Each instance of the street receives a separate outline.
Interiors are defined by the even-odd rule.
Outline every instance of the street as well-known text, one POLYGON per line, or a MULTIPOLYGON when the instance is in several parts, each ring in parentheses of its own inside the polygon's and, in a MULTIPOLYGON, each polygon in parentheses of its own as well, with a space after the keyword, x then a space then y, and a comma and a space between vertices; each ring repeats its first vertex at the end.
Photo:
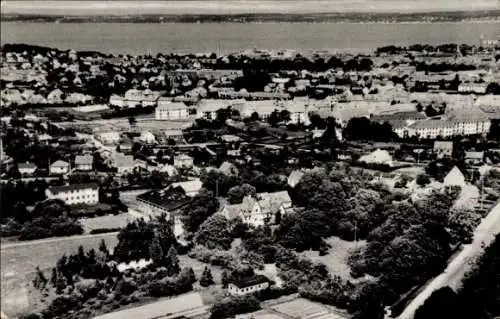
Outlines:
POLYGON ((452 261, 447 267, 445 271, 431 281, 424 290, 411 301, 403 312, 398 318, 401 319, 412 319, 416 311, 430 296, 435 290, 448 286, 456 291, 460 286, 465 275, 470 269, 476 259, 483 254, 485 247, 489 246, 500 231, 500 202, 494 206, 490 212, 482 221, 475 231, 474 238, 472 243, 464 246, 463 250, 452 261))

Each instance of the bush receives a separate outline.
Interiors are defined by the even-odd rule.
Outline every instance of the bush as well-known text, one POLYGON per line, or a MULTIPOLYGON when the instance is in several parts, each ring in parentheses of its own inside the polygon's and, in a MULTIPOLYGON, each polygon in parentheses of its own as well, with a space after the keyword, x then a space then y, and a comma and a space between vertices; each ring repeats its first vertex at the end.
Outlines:
POLYGON ((250 295, 248 296, 244 296, 232 297, 226 298, 213 304, 210 310, 211 314, 211 318, 217 319, 222 318, 229 318, 234 316, 238 314, 246 313, 255 311, 260 309, 260 301, 254 296, 250 295))
POLYGON ((91 234, 101 234, 106 233, 117 232, 121 230, 121 228, 100 228, 98 229, 94 229, 89 232, 91 234))

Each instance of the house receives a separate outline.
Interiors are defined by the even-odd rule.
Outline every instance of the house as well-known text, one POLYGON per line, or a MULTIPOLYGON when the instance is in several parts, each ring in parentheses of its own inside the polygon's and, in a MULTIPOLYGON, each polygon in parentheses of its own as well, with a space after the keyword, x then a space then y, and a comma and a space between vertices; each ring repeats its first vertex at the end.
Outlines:
POLYGON ((221 212, 226 218, 231 219, 238 217, 240 217, 245 223, 256 226, 262 226, 269 223, 274 224, 276 221, 276 216, 278 213, 282 216, 288 213, 292 205, 291 199, 287 191, 279 191, 281 192, 269 193, 258 193, 255 197, 249 196, 244 197, 241 204, 227 205, 223 208, 221 212))
POLYGON ((158 105, 155 111, 155 120, 186 120, 189 114, 187 106, 181 102, 172 102, 161 97, 158 101, 158 105))
POLYGON ((287 182, 290 187, 293 188, 298 184, 304 175, 305 173, 301 170, 293 170, 288 177, 287 182))
POLYGON ((138 210, 144 214, 152 216, 158 216, 165 214, 167 219, 173 222, 173 230, 176 237, 180 236, 184 232, 180 214, 179 215, 174 212, 185 205, 189 202, 189 197, 187 197, 181 189, 168 187, 168 188, 160 190, 154 190, 141 194, 136 197, 138 205, 138 210))
POLYGON ((444 181, 444 186, 447 187, 451 187, 458 186, 462 187, 466 185, 465 178, 463 174, 457 166, 454 166, 450 172, 445 176, 444 181))
POLYGON ((69 172, 70 170, 70 164, 64 161, 60 160, 57 161, 50 165, 49 170, 49 172, 51 175, 56 174, 65 174, 69 172))
POLYGON ((171 188, 179 188, 183 190, 185 195, 191 197, 193 197, 198 194, 201 189, 203 185, 203 184, 199 179, 195 179, 195 180, 186 181, 173 183, 168 187, 171 188))
POLYGON ((185 154, 182 154, 174 156, 174 165, 176 168, 183 167, 190 168, 188 167, 193 167, 194 163, 193 162, 193 158, 185 154))
POLYGON ((70 205, 81 204, 91 205, 99 203, 99 186, 95 183, 90 183, 88 184, 78 184, 50 187, 46 191, 46 195, 48 199, 58 199, 63 200, 66 204, 70 205))
POLYGON ((359 162, 363 162, 369 164, 379 164, 392 165, 392 157, 387 150, 382 150, 378 149, 373 152, 367 155, 361 156, 359 160, 359 162))
POLYGON ((95 135, 96 139, 100 141, 102 144, 111 145, 115 145, 119 143, 120 139, 120 133, 115 131, 103 131, 105 132, 101 132, 95 133, 95 135))
POLYGON ((88 171, 92 170, 93 164, 93 156, 89 154, 85 154, 87 155, 77 155, 75 158, 75 169, 78 170, 84 171, 88 171))
POLYGON ((138 139, 142 142, 143 142, 147 144, 153 144, 156 142, 156 138, 155 138, 154 134, 148 131, 142 131, 138 139))
POLYGON ((34 174, 37 169, 37 167, 36 165, 32 163, 27 162, 25 163, 19 163, 18 166, 18 170, 21 175, 25 176, 29 176, 34 174))
POLYGON ((118 174, 122 175, 123 174, 132 173, 135 167, 135 161, 132 155, 124 155, 116 152, 114 160, 114 165, 117 169, 118 174))
POLYGON ((436 141, 435 140, 433 149, 438 158, 448 157, 452 157, 453 149, 453 142, 449 141, 436 141))
POLYGON ((222 163, 218 170, 222 173, 228 176, 236 176, 239 174, 239 170, 238 169, 233 163, 226 161, 222 163))
POLYGON ((234 280, 228 284, 227 290, 230 295, 239 296, 253 293, 267 289, 270 285, 270 280, 266 276, 262 275, 255 275, 251 277, 234 280))
POLYGON ((484 152, 480 152, 468 151, 470 152, 465 152, 465 156, 464 159, 467 165, 481 165, 484 161, 484 152))

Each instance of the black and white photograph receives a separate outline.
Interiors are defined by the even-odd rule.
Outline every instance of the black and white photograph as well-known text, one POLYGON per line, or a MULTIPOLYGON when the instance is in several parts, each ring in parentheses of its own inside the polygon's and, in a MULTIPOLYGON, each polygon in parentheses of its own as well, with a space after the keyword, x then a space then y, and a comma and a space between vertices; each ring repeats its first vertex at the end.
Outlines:
POLYGON ((500 0, 1 0, 0 7, 0 261, 1 278, 0 319, 488 319, 500 319, 500 0))

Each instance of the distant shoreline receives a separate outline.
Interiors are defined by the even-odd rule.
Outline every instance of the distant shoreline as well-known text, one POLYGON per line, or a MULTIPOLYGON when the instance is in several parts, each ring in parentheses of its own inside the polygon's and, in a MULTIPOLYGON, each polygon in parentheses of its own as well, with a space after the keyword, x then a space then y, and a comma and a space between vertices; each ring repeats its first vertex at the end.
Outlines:
POLYGON ((500 22, 500 10, 466 12, 462 11, 444 12, 410 13, 373 13, 359 12, 337 13, 275 14, 271 13, 261 14, 215 14, 163 15, 101 15, 69 15, 65 16, 55 15, 1 14, 1 22, 52 23, 443 23, 448 22, 452 23, 463 22, 500 22))

